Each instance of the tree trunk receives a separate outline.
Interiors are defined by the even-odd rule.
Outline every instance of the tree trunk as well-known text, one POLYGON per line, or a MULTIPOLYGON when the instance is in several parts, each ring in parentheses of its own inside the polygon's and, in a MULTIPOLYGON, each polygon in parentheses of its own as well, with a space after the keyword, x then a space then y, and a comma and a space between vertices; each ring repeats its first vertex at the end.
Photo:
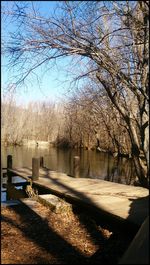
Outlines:
POLYGON ((139 145, 137 134, 135 129, 132 123, 132 121, 129 121, 129 127, 130 133, 129 131, 131 142, 131 152, 133 160, 135 166, 135 170, 140 183, 142 186, 148 188, 149 181, 148 180, 148 173, 147 160, 143 151, 141 148, 140 143, 139 145), (144 156, 142 157, 141 158, 141 153, 144 156))

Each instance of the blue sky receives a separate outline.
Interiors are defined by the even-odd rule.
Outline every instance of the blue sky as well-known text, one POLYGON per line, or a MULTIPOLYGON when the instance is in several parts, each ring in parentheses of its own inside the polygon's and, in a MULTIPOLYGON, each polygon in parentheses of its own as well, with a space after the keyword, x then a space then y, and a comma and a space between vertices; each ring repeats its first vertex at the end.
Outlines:
MULTIPOLYGON (((36 82, 36 80, 32 80, 31 84, 30 85, 29 83, 27 88, 23 86, 18 89, 17 88, 16 97, 17 101, 22 104, 26 104, 30 101, 49 100, 56 101, 61 99, 62 95, 68 91, 70 84, 71 79, 68 75, 67 77, 67 72, 64 70, 66 65, 70 64, 69 58, 67 59, 62 59, 57 62, 57 66, 53 66, 50 70, 43 75, 42 67, 38 69, 37 69, 36 73, 40 78, 40 85, 39 87, 39 83, 36 82), (67 79, 68 81, 65 80, 67 79)), ((44 15, 46 15, 55 8, 57 2, 60 2, 58 1, 33 1, 34 5, 38 6, 40 11, 44 15)), ((7 67, 3 66, 7 63, 7 59, 3 55, 2 57, 2 67, 1 71, 2 75, 2 82, 1 86, 2 88, 2 92, 3 94, 3 90, 6 86, 10 77, 11 77, 12 73, 8 72, 7 67)), ((7 39, 8 37, 9 31, 15 30, 15 26, 11 23, 7 24, 2 19, 2 37, 4 34, 7 39)), ((13 1, 2 1, 2 4, 5 5, 11 9, 11 5, 13 4, 13 1)))

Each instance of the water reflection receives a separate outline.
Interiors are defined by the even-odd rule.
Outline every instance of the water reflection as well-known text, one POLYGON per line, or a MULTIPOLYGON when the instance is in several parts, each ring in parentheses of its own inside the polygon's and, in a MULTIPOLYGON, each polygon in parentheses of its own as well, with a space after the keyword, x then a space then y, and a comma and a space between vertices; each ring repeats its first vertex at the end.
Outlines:
POLYGON ((13 155, 13 167, 32 167, 32 157, 36 157, 43 156, 44 158, 44 166, 51 169, 56 171, 63 172, 69 175, 72 175, 73 169, 73 157, 77 155, 80 156, 81 163, 80 170, 80 177, 86 177, 102 179, 115 182, 129 185, 133 185, 135 174, 133 164, 131 159, 123 158, 115 158, 108 154, 90 150, 91 151, 85 150, 67 150, 59 149, 52 147, 48 148, 32 147, 3 147, 2 145, 1 151, 2 167, 6 167, 7 163, 7 155, 13 155))
POLYGON ((133 165, 133 161, 130 159, 129 159, 122 157, 118 157, 113 159, 111 163, 110 161, 110 157, 108 156, 107 170, 107 174, 105 178, 104 179, 108 181, 116 182, 121 184, 132 185, 133 185, 135 177, 135 173, 133 165))

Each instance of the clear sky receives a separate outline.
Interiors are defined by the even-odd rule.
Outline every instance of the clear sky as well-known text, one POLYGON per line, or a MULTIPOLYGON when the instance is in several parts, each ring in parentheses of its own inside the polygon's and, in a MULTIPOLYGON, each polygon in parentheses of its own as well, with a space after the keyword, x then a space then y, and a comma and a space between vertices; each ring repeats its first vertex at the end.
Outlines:
MULTIPOLYGON (((69 64, 69 59, 63 59, 59 60, 56 66, 54 66, 47 72, 43 75, 42 67, 38 69, 37 69, 36 73, 40 78, 40 85, 39 87, 39 83, 35 82, 35 79, 30 85, 29 83, 27 88, 23 86, 17 90, 16 96, 18 103, 26 104, 30 101, 47 100, 60 100, 61 96, 67 91, 70 85, 71 78, 67 75, 66 71, 64 66, 69 64), (68 82, 65 80, 68 79, 68 82)), ((36 6, 37 4, 40 11, 44 15, 46 15, 50 13, 55 7, 58 1, 33 1, 33 2, 36 6)), ((2 89, 2 93, 5 88, 12 73, 8 72, 7 67, 5 66, 7 62, 7 58, 4 56, 2 56, 2 67, 1 71, 2 77, 2 81, 1 85, 2 89)), ((4 39, 7 38, 10 31, 15 30, 15 28, 13 24, 2 20, 2 37, 5 36, 4 39)), ((2 5, 7 5, 11 11, 11 6, 13 3, 13 1, 2 1, 2 5)))

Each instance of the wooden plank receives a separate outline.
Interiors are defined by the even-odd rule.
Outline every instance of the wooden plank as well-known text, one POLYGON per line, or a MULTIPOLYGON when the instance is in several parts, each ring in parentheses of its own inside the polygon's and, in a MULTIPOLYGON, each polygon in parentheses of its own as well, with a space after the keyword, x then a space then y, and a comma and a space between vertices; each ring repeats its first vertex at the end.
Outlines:
MULTIPOLYGON (((78 178, 74 178, 70 177, 63 173, 56 172, 41 168, 40 171, 40 176, 38 180, 33 181, 33 183, 40 187, 48 189, 51 192, 62 195, 74 201, 82 202, 86 205, 90 205, 94 208, 98 210, 103 211, 123 220, 128 220, 133 223, 140 226, 149 213, 148 200, 149 190, 141 187, 127 186, 127 185, 110 182, 103 180, 98 179, 78 178)), ((31 169, 27 168, 23 168, 19 169, 11 169, 10 172, 17 174, 26 178, 32 174, 31 169)))
POLYGON ((88 194, 85 192, 81 192, 76 188, 75 190, 73 186, 72 187, 72 191, 69 186, 67 190, 67 183, 65 188, 52 183, 44 185, 42 181, 37 181, 37 184, 43 187, 47 188, 51 191, 55 192, 55 191, 60 193, 67 197, 78 200, 91 205, 96 208, 102 210, 111 214, 116 217, 124 219, 129 219, 127 220, 136 224, 136 225, 140 225, 146 217, 148 214, 148 198, 141 198, 145 196, 145 197, 148 196, 148 191, 144 189, 141 190, 142 194, 141 193, 139 197, 133 198, 129 198, 125 196, 121 196, 121 194, 115 196, 114 194, 107 194, 106 196, 105 192, 100 194, 101 195, 88 194))
MULTIPOLYGON (((51 172, 54 173, 52 179, 49 173, 49 178, 44 178, 40 177, 40 181, 43 181, 43 183, 49 182, 49 183, 54 185, 53 181, 56 181, 55 184, 60 186, 64 184, 65 186, 67 183, 67 188, 72 187, 82 191, 94 194, 98 193, 100 195, 102 190, 102 194, 106 193, 107 194, 117 194, 123 196, 129 196, 134 197, 132 196, 139 197, 143 197, 144 195, 143 191, 147 193, 148 195, 148 190, 140 187, 129 186, 121 184, 109 182, 107 181, 96 179, 98 180, 92 179, 88 179, 84 178, 80 179, 76 179, 68 177, 66 174, 62 174, 57 172, 51 172), (58 179, 56 177, 57 175, 58 179)), ((28 178, 31 174, 31 170, 26 168, 22 168, 24 169, 12 170, 8 171, 12 172, 17 175, 24 178, 28 178)))
MULTIPOLYGON (((99 180, 98 181, 97 183, 92 184, 92 181, 89 182, 91 183, 85 183, 86 179, 84 179, 84 182, 79 179, 78 178, 78 182, 75 178, 75 182, 72 180, 68 180, 69 178, 69 176, 67 180, 65 179, 59 178, 61 179, 46 180, 46 182, 54 186, 55 185, 61 185, 59 186, 67 185, 67 189, 71 188, 75 188, 76 190, 81 191, 85 193, 89 193, 99 195, 104 195, 102 194, 110 195, 114 195, 133 198, 137 198, 142 197, 144 196, 143 189, 144 188, 138 187, 132 187, 128 188, 128 186, 124 185, 120 187, 116 182, 115 185, 111 185, 114 183, 109 182, 104 185, 103 181, 99 180), (82 185, 84 183, 87 185, 82 185)), ((144 190, 148 195, 148 190, 144 189, 144 190)), ((42 178, 40 178, 40 181, 42 181, 42 178)))
POLYGON ((24 179, 29 180, 30 177, 31 179, 32 174, 32 170, 29 168, 17 168, 19 169, 13 168, 15 169, 8 169, 8 172, 14 176, 18 176, 23 178, 24 179))
MULTIPOLYGON (((51 172, 54 173, 52 179, 50 174, 49 173, 49 178, 44 178, 40 177, 40 181, 44 183, 54 184, 54 181, 56 185, 67 185, 67 188, 72 187, 72 188, 76 188, 77 190, 87 192, 93 194, 99 194, 99 195, 106 193, 107 195, 116 194, 123 196, 129 196, 134 197, 132 196, 139 197, 143 197, 145 192, 148 194, 148 190, 140 187, 129 186, 121 184, 109 182, 107 181, 96 179, 98 180, 92 179, 88 179, 84 178, 80 179, 76 179, 68 177, 66 174, 62 174, 57 172, 51 172)), ((31 176, 31 170, 27 168, 20 168, 22 169, 18 169, 8 170, 13 173, 15 173, 14 174, 29 180, 29 178, 27 178, 31 176)))

